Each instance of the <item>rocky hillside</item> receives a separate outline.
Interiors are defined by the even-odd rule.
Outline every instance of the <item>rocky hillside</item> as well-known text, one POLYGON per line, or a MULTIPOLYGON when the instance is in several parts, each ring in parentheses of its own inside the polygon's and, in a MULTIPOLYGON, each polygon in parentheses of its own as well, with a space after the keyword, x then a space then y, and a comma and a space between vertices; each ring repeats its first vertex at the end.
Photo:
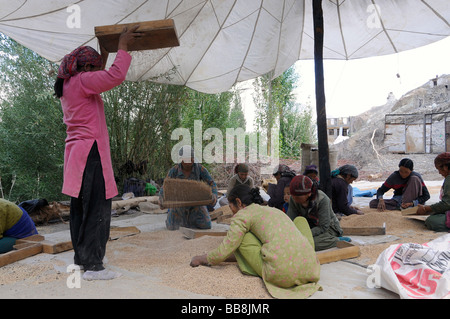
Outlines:
POLYGON ((437 154, 395 154, 388 151, 384 142, 385 114, 418 114, 446 112, 450 112, 450 75, 444 75, 439 77, 436 85, 431 81, 407 93, 397 101, 391 94, 384 105, 374 107, 354 119, 356 131, 352 134, 350 138, 330 148, 338 151, 338 164, 350 163, 356 166, 360 171, 361 179, 384 180, 389 174, 398 169, 398 162, 405 157, 411 158, 415 164, 415 170, 423 175, 424 179, 431 180, 443 180, 434 167, 433 161, 437 154))

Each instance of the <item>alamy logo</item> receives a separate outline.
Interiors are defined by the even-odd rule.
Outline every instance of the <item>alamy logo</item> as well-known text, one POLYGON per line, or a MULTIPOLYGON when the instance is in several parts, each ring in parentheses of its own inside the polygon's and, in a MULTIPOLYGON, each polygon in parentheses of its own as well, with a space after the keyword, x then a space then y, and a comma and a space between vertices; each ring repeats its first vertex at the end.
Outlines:
POLYGON ((272 129, 269 138, 268 134, 249 134, 245 132, 243 128, 227 128, 225 134, 225 139, 222 130, 215 128, 208 128, 204 131, 201 119, 194 122, 194 127, 193 138, 189 129, 185 128, 178 128, 173 131, 171 135, 171 140, 179 140, 172 149, 171 154, 171 158, 174 163, 180 163, 182 158, 179 152, 182 147, 188 145, 194 150, 194 158, 196 163, 227 163, 244 162, 252 164, 261 163, 265 165, 261 167, 261 174, 272 174, 273 168, 279 164, 279 133, 278 129, 272 129), (204 141, 210 141, 207 145, 203 147, 204 141))
POLYGON ((75 4, 68 7, 67 6, 66 12, 70 13, 70 14, 66 20, 66 24, 69 29, 77 29, 81 28, 81 7, 78 5, 76 5, 75 4))
POLYGON ((73 264, 72 264, 67 267, 66 271, 70 274, 66 280, 66 284, 69 289, 77 288, 81 288, 81 271, 80 266, 73 264))
POLYGON ((368 28, 373 29, 377 28, 378 29, 382 27, 380 16, 381 11, 380 10, 380 6, 376 4, 372 4, 367 6, 366 12, 370 14, 369 15, 366 21, 368 28))
POLYGON ((373 264, 374 265, 369 265, 366 270, 367 274, 369 275, 366 281, 366 284, 368 288, 380 288, 381 286, 381 270, 379 265, 373 264))

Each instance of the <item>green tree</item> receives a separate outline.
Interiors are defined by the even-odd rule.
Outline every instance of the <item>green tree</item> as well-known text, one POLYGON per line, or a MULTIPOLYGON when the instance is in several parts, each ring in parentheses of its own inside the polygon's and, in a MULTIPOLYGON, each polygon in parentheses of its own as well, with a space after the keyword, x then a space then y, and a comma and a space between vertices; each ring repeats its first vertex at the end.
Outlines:
POLYGON ((58 101, 53 98, 52 93, 55 65, 44 59, 10 39, 2 36, 0 42, 0 81, 2 89, 0 105, 0 173, 3 190, 3 196, 12 201, 21 201, 39 197, 45 197, 50 200, 61 199, 65 130, 62 118, 62 112, 58 101))
MULTIPOLYGON (((257 78, 254 82, 254 88, 255 92, 253 96, 257 115, 255 121, 256 126, 259 133, 267 132, 268 141, 271 142, 271 128, 279 128, 280 146, 280 155, 283 157, 296 157, 300 156, 300 144, 314 141, 314 131, 312 121, 311 109, 309 106, 301 107, 296 104, 294 93, 298 79, 295 69, 291 67, 278 77, 270 81, 272 75, 268 74, 257 78)), ((270 145, 268 145, 268 152, 270 149, 270 145)))

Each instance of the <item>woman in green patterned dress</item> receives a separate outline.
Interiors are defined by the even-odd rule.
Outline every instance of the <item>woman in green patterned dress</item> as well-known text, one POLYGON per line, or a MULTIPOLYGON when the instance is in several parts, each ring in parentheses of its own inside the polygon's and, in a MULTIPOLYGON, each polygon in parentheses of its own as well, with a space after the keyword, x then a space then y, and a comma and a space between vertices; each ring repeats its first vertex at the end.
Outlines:
POLYGON ((247 185, 237 185, 229 194, 230 207, 234 215, 227 235, 219 247, 204 255, 192 257, 191 266, 196 267, 200 265, 217 265, 226 260, 234 254, 240 270, 245 274, 258 276, 262 277, 269 293, 276 298, 307 298, 321 288, 318 283, 320 275, 320 265, 314 250, 312 236, 308 224, 304 218, 297 220, 295 224, 285 213, 275 208, 260 205, 263 201, 257 188, 252 189, 247 185))

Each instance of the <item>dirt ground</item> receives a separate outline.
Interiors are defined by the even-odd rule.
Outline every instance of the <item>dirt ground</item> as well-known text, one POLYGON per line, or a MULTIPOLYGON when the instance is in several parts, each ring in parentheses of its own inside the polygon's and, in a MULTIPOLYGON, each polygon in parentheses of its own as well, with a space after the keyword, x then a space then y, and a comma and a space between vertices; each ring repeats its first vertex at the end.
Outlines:
MULTIPOLYGON (((66 268, 73 260, 73 252, 69 251, 56 255, 40 254, 0 268, 0 298, 27 296, 21 289, 39 289, 46 298, 56 295, 62 298, 110 298, 126 296, 133 298, 232 298, 271 299, 260 278, 243 275, 239 270, 236 263, 224 263, 218 266, 193 268, 188 264, 193 256, 205 253, 219 245, 223 237, 207 236, 189 240, 178 231, 169 231, 164 228, 165 215, 149 216, 138 211, 131 211, 113 219, 115 225, 136 225, 141 230, 139 234, 108 242, 105 266, 123 273, 122 277, 109 282, 93 283, 83 283, 84 293, 66 289, 67 272, 66 268), (99 288, 106 290, 99 295, 99 288)), ((381 226, 386 223, 386 234, 378 244, 365 243, 359 244, 357 238, 352 236, 360 247, 361 253, 360 257, 322 266, 321 278, 324 280, 325 292, 318 292, 313 298, 369 298, 397 298, 381 290, 369 290, 365 285, 365 267, 374 263, 381 252, 392 244, 411 242, 424 243, 443 235, 426 229, 423 222, 402 217, 400 211, 381 212, 368 208, 368 203, 371 198, 355 198, 355 205, 360 207, 366 214, 344 217, 341 221, 342 226, 381 226), (333 274, 334 271, 339 271, 340 267, 354 267, 347 271, 346 283, 336 284, 338 274, 333 274), (357 278, 348 289, 342 289, 341 285, 347 285, 354 274, 357 278), (330 291, 334 292, 335 288, 338 294, 330 297, 330 291)), ((49 237, 59 234, 69 236, 69 224, 56 223, 38 227, 39 232, 49 237)), ((432 197, 430 201, 437 201, 441 181, 428 182, 432 197)), ((362 190, 375 188, 378 182, 361 181, 354 185, 362 190)))

